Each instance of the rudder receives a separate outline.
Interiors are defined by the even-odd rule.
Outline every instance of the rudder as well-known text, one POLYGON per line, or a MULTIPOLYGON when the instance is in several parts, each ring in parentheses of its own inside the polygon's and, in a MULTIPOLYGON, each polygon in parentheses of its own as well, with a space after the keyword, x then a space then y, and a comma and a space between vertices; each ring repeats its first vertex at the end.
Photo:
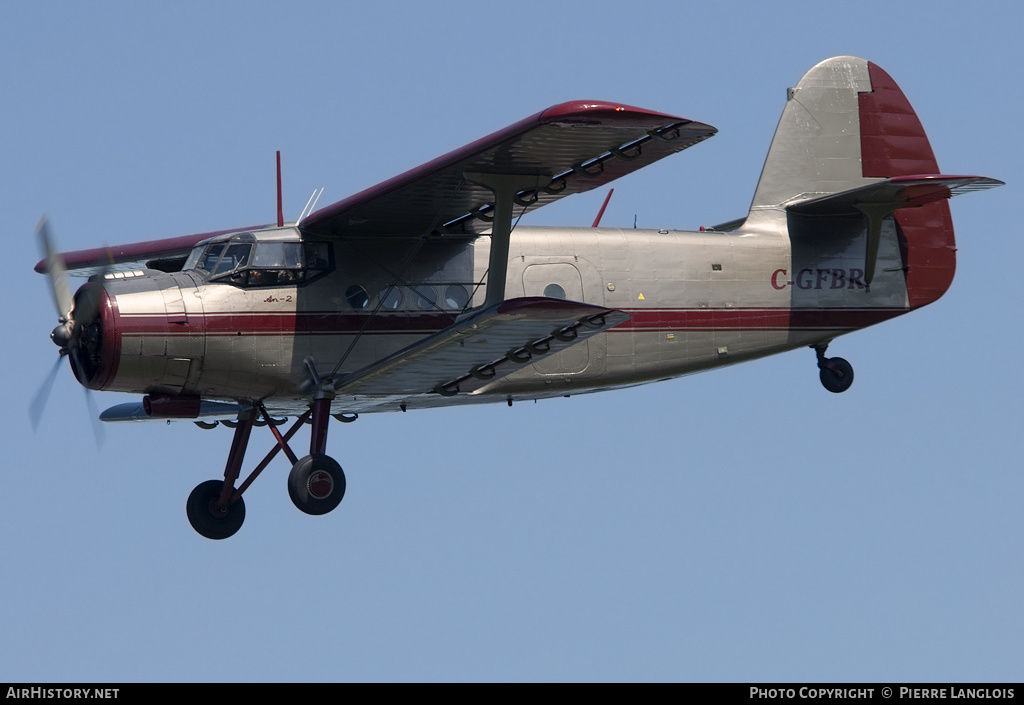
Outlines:
MULTIPOLYGON (((882 177, 940 173, 934 154, 920 121, 901 89, 887 73, 875 64, 866 61, 873 91, 859 95, 859 105, 863 171, 864 177, 882 177)), ((937 300, 951 285, 955 272, 955 243, 953 225, 948 202, 942 199, 919 207, 900 210, 895 215, 906 276, 909 307, 916 308, 937 300)))

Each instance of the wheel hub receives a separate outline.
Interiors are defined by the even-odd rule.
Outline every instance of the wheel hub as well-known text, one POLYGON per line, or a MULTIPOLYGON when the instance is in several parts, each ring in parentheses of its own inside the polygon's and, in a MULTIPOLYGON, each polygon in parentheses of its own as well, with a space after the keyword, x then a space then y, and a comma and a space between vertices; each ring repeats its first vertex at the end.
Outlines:
POLYGON ((212 498, 208 505, 209 512, 212 517, 219 520, 227 517, 230 511, 230 505, 221 505, 219 496, 212 498))
POLYGON ((328 472, 321 470, 317 470, 311 474, 307 483, 308 490, 311 496, 317 499, 326 499, 332 492, 334 488, 334 480, 328 472))

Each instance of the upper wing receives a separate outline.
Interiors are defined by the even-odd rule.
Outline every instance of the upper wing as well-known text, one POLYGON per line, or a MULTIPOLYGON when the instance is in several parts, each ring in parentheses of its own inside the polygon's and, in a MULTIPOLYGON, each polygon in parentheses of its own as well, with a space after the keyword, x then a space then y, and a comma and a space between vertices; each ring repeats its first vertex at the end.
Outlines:
MULTIPOLYGON (((472 236, 488 229, 495 198, 487 187, 465 181, 465 172, 545 174, 546 187, 518 193, 513 217, 567 195, 582 192, 599 186, 712 136, 717 130, 706 124, 628 106, 601 102, 569 102, 548 109, 410 171, 311 214, 301 224, 302 232, 321 237, 400 235, 408 236, 457 232, 472 236)), ((265 227, 256 226, 125 245, 64 253, 66 270, 82 276, 106 267, 117 270, 183 263, 192 247, 204 239, 226 233, 265 227)), ((38 263, 35 271, 46 272, 45 260, 38 263)))
POLYGON ((712 136, 717 130, 709 125, 619 104, 579 101, 557 105, 360 193, 315 212, 300 224, 303 231, 320 236, 347 237, 394 235, 414 236, 454 233, 472 235, 488 230, 495 198, 489 188, 465 180, 466 173, 544 174, 547 186, 518 192, 513 217, 571 194, 590 190, 712 136))

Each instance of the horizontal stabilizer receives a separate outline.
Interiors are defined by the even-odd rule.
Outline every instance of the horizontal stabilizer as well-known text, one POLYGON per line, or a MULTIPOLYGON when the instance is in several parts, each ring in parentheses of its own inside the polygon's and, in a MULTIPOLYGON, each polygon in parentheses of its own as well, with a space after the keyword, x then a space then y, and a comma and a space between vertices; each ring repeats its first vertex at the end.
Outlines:
POLYGON ((1001 186, 1003 182, 991 178, 974 176, 952 176, 927 174, 895 176, 877 182, 788 205, 787 212, 816 217, 862 215, 867 223, 867 231, 863 282, 869 287, 874 277, 883 221, 900 209, 918 207, 964 193, 1001 186))
POLYGON ((526 297, 504 301, 429 337, 369 367, 337 380, 336 391, 344 395, 391 395, 436 393, 446 396, 472 392, 507 375, 542 356, 548 356, 619 324, 630 318, 626 312, 578 302, 541 297, 526 297))
POLYGON ((824 216, 835 215, 855 215, 864 212, 864 207, 889 206, 889 212, 903 208, 914 207, 969 192, 983 190, 1003 185, 1002 181, 985 177, 972 176, 924 175, 908 175, 888 178, 872 184, 802 201, 787 206, 788 211, 804 215, 824 216))

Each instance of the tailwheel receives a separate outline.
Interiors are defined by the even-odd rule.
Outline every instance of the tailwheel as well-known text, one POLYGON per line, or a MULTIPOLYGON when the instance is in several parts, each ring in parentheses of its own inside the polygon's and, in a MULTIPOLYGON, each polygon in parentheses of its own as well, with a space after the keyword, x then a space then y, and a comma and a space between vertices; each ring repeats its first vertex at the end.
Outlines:
POLYGON ((853 384, 854 374, 852 365, 843 358, 836 357, 823 359, 819 364, 820 372, 819 376, 822 384, 828 391, 835 393, 845 392, 853 384))
POLYGON ((220 506, 220 497, 225 483, 221 480, 210 480, 197 486, 189 496, 186 505, 186 510, 189 522, 200 535, 210 539, 225 539, 235 534, 241 528, 245 515, 244 503, 241 497, 225 507, 220 506))
POLYGON ((288 484, 289 495, 296 507, 307 514, 316 515, 326 514, 335 508, 343 499, 346 487, 345 475, 339 464, 331 457, 321 454, 312 454, 296 461, 289 475, 288 484))
POLYGON ((840 393, 849 389, 853 382, 854 374, 852 364, 840 357, 830 358, 824 357, 830 341, 826 341, 810 347, 815 351, 817 359, 817 365, 820 371, 819 378, 826 390, 835 393, 840 393))

